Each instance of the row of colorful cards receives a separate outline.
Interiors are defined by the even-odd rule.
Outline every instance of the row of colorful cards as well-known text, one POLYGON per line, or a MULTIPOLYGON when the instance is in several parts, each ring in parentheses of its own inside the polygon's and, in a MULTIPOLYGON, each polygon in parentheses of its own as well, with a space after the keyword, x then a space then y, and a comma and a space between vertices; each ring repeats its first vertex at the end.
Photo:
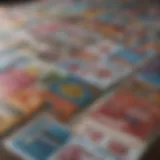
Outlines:
POLYGON ((61 71, 55 67, 55 68, 32 58, 25 56, 13 56, 12 61, 10 60, 11 56, 7 57, 4 56, 2 59, 3 63, 1 64, 0 79, 0 88, 1 92, 0 96, 2 104, 0 107, 0 112, 1 122, 0 133, 2 134, 12 126, 21 120, 42 108, 49 111, 60 120, 64 122, 68 121, 72 117, 74 113, 88 106, 96 98, 100 95, 102 91, 94 86, 79 78, 75 76, 67 74, 66 72, 61 71))
POLYGON ((62 24, 57 23, 43 22, 43 29, 37 30, 36 28, 37 39, 26 36, 18 36, 16 41, 12 40, 7 44, 10 49, 2 50, 1 53, 6 55, 20 54, 34 57, 39 60, 49 64, 54 65, 59 68, 70 74, 76 75, 85 81, 92 84, 96 87, 100 89, 106 89, 117 82, 126 77, 130 74, 138 67, 147 60, 155 56, 155 52, 151 51, 147 52, 141 48, 135 52, 131 49, 127 49, 112 40, 100 38, 102 36, 96 35, 90 36, 90 34, 85 34, 85 30, 81 28, 74 27, 71 25, 67 25, 63 31, 58 31, 56 27, 61 28, 62 24), (51 31, 56 30, 51 36, 50 29, 51 31), (72 32, 68 36, 65 32, 72 32), (89 42, 92 44, 88 44, 87 41, 89 42), (44 28, 44 33, 42 32, 44 28), (87 45, 86 47, 82 45, 87 45), (71 41, 68 40, 71 39, 71 41))
POLYGON ((135 77, 130 79, 130 81, 123 85, 111 95, 111 97, 106 96, 99 102, 94 103, 97 104, 91 110, 89 117, 94 121, 101 125, 105 128, 109 128, 114 130, 120 133, 124 133, 124 135, 129 135, 132 137, 136 137, 140 140, 146 140, 155 133, 158 129, 160 121, 160 111, 159 107, 160 103, 160 65, 159 56, 154 59, 143 69, 135 77))
POLYGON ((74 132, 71 132, 69 129, 55 121, 49 114, 44 114, 33 120, 33 121, 13 135, 8 139, 4 141, 6 148, 10 149, 13 153, 18 155, 25 160, 72 160, 70 159, 79 160, 106 160, 108 159, 113 160, 117 159, 118 160, 122 159, 125 160, 131 159, 136 160, 136 157, 140 155, 140 153, 143 149, 143 145, 136 143, 132 144, 127 141, 123 141, 116 136, 117 135, 112 135, 106 131, 102 128, 87 120, 81 129, 74 132))
POLYGON ((108 0, 103 7, 101 6, 102 0, 95 1, 85 0, 83 3, 78 1, 74 3, 67 1, 47 0, 38 4, 36 3, 16 6, 11 8, 0 8, 0 18, 3 23, 0 42, 0 97, 1 101, 0 110, 0 135, 5 135, 6 132, 23 121, 30 118, 32 114, 41 111, 40 117, 36 118, 20 129, 12 136, 3 140, 7 149, 24 159, 29 160, 90 160, 105 160, 109 159, 114 160, 136 160, 137 156, 142 152, 145 140, 156 131, 158 125, 160 120, 159 110, 160 100, 160 66, 160 58, 157 55, 157 35, 155 34, 157 30, 154 26, 157 22, 157 11, 152 12, 148 15, 142 15, 134 9, 129 10, 125 8, 121 1, 114 3, 108 0), (75 124, 72 129, 69 124, 66 129, 60 122, 67 123, 77 112, 91 104, 104 91, 129 75, 143 63, 154 56, 157 56, 148 66, 126 84, 116 91, 111 97, 105 96, 100 102, 96 101, 95 105, 91 106, 91 112, 87 112, 87 117, 83 118, 85 122, 79 121, 81 125, 75 124), (10 39, 5 42, 9 34, 10 39))
MULTIPOLYGON (((57 131, 52 131, 50 121, 54 121, 47 118, 45 118, 37 122, 31 121, 30 127, 17 131, 18 133, 6 142, 9 147, 12 151, 26 159, 43 159, 41 160, 52 159, 53 154, 56 158, 61 159, 66 158, 66 160, 78 156, 77 159, 82 159, 89 158, 99 160, 106 158, 115 159, 117 158, 127 160, 128 156, 136 156, 139 152, 139 148, 130 153, 130 148, 136 148, 143 145, 145 140, 156 131, 160 120, 159 109, 159 85, 160 81, 158 56, 152 62, 140 72, 136 77, 116 91, 109 99, 105 96, 98 104, 96 101, 96 107, 92 107, 87 119, 86 118, 84 124, 82 120, 80 126, 75 124, 73 128, 77 134, 81 134, 79 138, 74 138, 66 142, 68 138, 63 141, 57 142, 58 138, 56 136, 62 136, 59 138, 64 138, 60 133, 62 130, 53 125, 57 131), (103 137, 105 132, 112 136, 119 137, 120 141, 116 141, 109 140, 109 137, 103 137), (52 145, 50 138, 55 138, 52 145), (45 132, 51 132, 46 135, 44 130, 48 130, 45 132), (42 154, 41 150, 45 150, 47 151, 42 154), (59 148, 65 144, 64 148, 59 148), (84 132, 82 128, 86 128, 84 132), (38 133, 43 131, 43 133, 38 133)), ((50 92, 46 93, 46 92, 37 91, 36 88, 30 88, 22 89, 7 100, 14 106, 2 104, 1 112, 2 122, 1 128, 5 130, 10 125, 19 121, 24 113, 28 114, 34 111, 39 107, 46 95, 49 103, 45 106, 50 113, 50 118, 52 111, 52 118, 59 119, 64 122, 75 111, 76 104, 83 107, 87 100, 77 99, 80 97, 81 93, 77 86, 75 79, 69 78, 73 84, 69 84, 70 82, 65 78, 64 74, 59 75, 51 74, 51 77, 42 77, 43 85, 48 84, 50 92), (72 99, 72 104, 67 101, 72 99), (76 96, 74 100, 73 96, 76 96), (62 102, 62 96, 64 99, 62 102)), ((86 95, 82 98, 90 98, 86 95)), ((66 130, 67 134, 70 131, 66 130)))
POLYGON ((155 31, 155 27, 150 27, 153 21, 158 22, 159 12, 153 11, 150 13, 143 15, 139 15, 138 11, 134 9, 129 9, 121 6, 120 4, 111 2, 107 3, 107 5, 102 7, 102 6, 95 9, 95 7, 89 4, 80 2, 76 3, 70 3, 73 1, 66 0, 68 1, 61 0, 63 1, 57 1, 50 1, 39 3, 34 3, 26 6, 22 5, 9 8, 9 9, 5 8, 1 8, 1 12, 0 16, 7 18, 2 18, 2 22, 4 30, 2 35, 6 32, 10 33, 21 28, 23 30, 34 23, 41 22, 47 19, 54 21, 71 15, 80 16, 88 20, 84 22, 90 23, 90 26, 94 23, 93 27, 98 29, 107 36, 110 36, 118 39, 122 39, 122 33, 125 39, 124 35, 128 34, 130 38, 126 38, 125 41, 129 42, 135 45, 149 38, 151 34, 146 34, 149 36, 143 36, 147 29, 155 31), (119 6, 119 8, 115 7, 112 7, 108 4, 115 4, 119 6), (106 25, 109 26, 105 30, 106 25), (136 43, 135 40, 139 40, 136 43), (91 20, 92 22, 88 21, 91 20), (143 32, 142 30, 143 27, 143 32))

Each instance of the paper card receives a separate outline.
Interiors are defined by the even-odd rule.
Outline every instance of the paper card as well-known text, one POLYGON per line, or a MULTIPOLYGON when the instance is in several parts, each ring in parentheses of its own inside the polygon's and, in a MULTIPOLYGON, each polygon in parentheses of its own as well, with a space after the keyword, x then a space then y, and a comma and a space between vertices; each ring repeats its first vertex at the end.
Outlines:
POLYGON ((50 85, 49 90, 55 94, 62 97, 67 100, 68 100, 72 103, 80 107, 83 107, 91 102, 100 94, 100 90, 93 86, 85 82, 77 77, 73 76, 69 76, 64 79, 50 85))
POLYGON ((12 105, 4 103, 0 103, 0 135, 5 134, 5 130, 6 131, 12 127, 18 122, 20 121, 23 116, 23 113, 19 110, 13 107, 12 105))
POLYGON ((82 76, 82 79, 86 80, 90 83, 101 89, 103 89, 110 86, 112 84, 113 80, 113 74, 111 70, 111 68, 92 66, 90 66, 88 67, 83 69, 83 70, 81 69, 78 74, 81 78, 82 76))
POLYGON ((105 100, 100 104, 99 105, 92 114, 91 113, 93 119, 107 127, 114 129, 118 132, 118 131, 129 135, 135 137, 142 139, 142 140, 147 138, 151 133, 153 133, 159 122, 159 110, 157 113, 158 107, 152 104, 151 104, 144 100, 139 97, 137 97, 133 94, 130 92, 123 92, 123 90, 121 91, 117 91, 110 99, 105 101, 105 100))
POLYGON ((9 103, 13 105, 14 107, 15 108, 16 108, 22 112, 26 115, 30 114, 36 111, 42 107, 42 105, 45 101, 46 96, 47 96, 44 90, 41 89, 35 86, 31 86, 26 88, 21 88, 21 89, 17 91, 7 99, 9 103))
POLYGON ((104 90, 105 89, 118 82, 125 77, 131 73, 132 71, 131 67, 126 64, 121 63, 112 61, 112 59, 108 58, 101 57, 98 61, 94 59, 95 63, 92 63, 86 67, 84 66, 81 70, 77 72, 77 75, 91 83, 97 87, 104 90))
POLYGON ((58 96, 55 94, 48 91, 47 93, 46 91, 46 96, 47 106, 45 108, 46 112, 47 111, 59 120, 63 122, 67 122, 76 112, 78 109, 78 107, 70 102, 59 96, 58 96))
POLYGON ((6 147, 16 154, 22 158, 26 160, 49 160, 50 157, 54 155, 57 151, 59 149, 70 139, 71 135, 71 133, 63 126, 54 120, 49 116, 44 114, 35 119, 29 124, 20 130, 18 130, 16 134, 9 138, 5 140, 6 147))
POLYGON ((95 46, 91 45, 85 49, 79 52, 73 53, 70 57, 69 59, 65 59, 60 61, 61 62, 57 62, 58 67, 59 67, 66 71, 70 73, 73 73, 88 81, 96 86, 104 89, 105 88, 111 85, 111 83, 115 83, 115 81, 119 81, 119 79, 123 78, 127 75, 132 71, 131 68, 128 64, 119 62, 120 61, 115 61, 109 56, 116 54, 117 49, 118 50, 122 48, 115 43, 109 40, 105 40, 95 44, 95 46))
MULTIPOLYGON (((105 157, 105 159, 110 158, 111 160, 114 159, 121 160, 119 159, 127 160, 132 158, 132 160, 137 160, 133 158, 140 156, 141 152, 140 154, 139 150, 143 151, 142 150, 144 149, 143 144, 142 142, 130 139, 130 138, 117 133, 116 131, 108 129, 108 130, 104 127, 101 125, 100 125, 91 119, 89 118, 84 118, 80 125, 73 126, 75 127, 74 129, 76 133, 80 136, 85 138, 85 142, 91 142, 92 144, 92 148, 96 147, 98 152, 99 150, 100 155, 105 157)), ((87 147, 90 145, 86 145, 84 144, 85 147, 89 149, 91 149, 91 147, 87 147)), ((82 143, 84 143, 83 140, 82 143)), ((97 152, 92 152, 95 153, 97 152)))

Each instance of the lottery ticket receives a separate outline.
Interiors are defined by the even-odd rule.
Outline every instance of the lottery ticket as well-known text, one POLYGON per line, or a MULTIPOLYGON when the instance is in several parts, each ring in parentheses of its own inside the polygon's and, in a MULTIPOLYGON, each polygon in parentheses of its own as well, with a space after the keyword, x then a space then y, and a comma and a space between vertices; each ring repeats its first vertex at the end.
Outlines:
POLYGON ((140 97, 135 96, 132 92, 123 91, 123 87, 121 90, 115 92, 115 94, 108 99, 103 101, 102 102, 91 114, 91 116, 94 120, 107 127, 116 130, 117 132, 121 132, 127 135, 129 135, 133 137, 137 137, 139 139, 144 140, 150 136, 156 129, 158 125, 159 121, 159 113, 157 113, 157 106, 150 103, 146 101, 140 97))
POLYGON ((22 129, 17 131, 17 133, 16 133, 5 141, 6 147, 19 156, 24 159, 29 160, 38 160, 36 159, 43 160, 49 160, 50 157, 56 153, 59 148, 60 148, 70 139, 71 135, 67 128, 63 127, 64 126, 60 124, 54 120, 48 115, 44 114, 35 119, 29 124, 28 125, 23 127, 22 129))
POLYGON ((62 76, 60 76, 54 73, 54 72, 52 73, 47 75, 42 79, 42 83, 48 81, 49 83, 48 88, 50 92, 55 94, 71 102, 81 108, 82 106, 82 108, 88 104, 89 103, 93 101, 95 97, 99 95, 101 91, 97 88, 92 85, 91 85, 77 77, 78 76, 73 76, 66 74, 67 75, 62 74, 62 76))

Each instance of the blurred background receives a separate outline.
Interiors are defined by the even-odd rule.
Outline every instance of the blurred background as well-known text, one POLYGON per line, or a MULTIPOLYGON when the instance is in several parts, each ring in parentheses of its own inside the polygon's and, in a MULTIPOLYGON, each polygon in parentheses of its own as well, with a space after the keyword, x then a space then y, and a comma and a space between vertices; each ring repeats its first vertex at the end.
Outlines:
POLYGON ((2 0, 0 3, 0 160, 85 160, 160 160, 160 139, 159 135, 160 113, 160 0, 63 0, 2 0))

